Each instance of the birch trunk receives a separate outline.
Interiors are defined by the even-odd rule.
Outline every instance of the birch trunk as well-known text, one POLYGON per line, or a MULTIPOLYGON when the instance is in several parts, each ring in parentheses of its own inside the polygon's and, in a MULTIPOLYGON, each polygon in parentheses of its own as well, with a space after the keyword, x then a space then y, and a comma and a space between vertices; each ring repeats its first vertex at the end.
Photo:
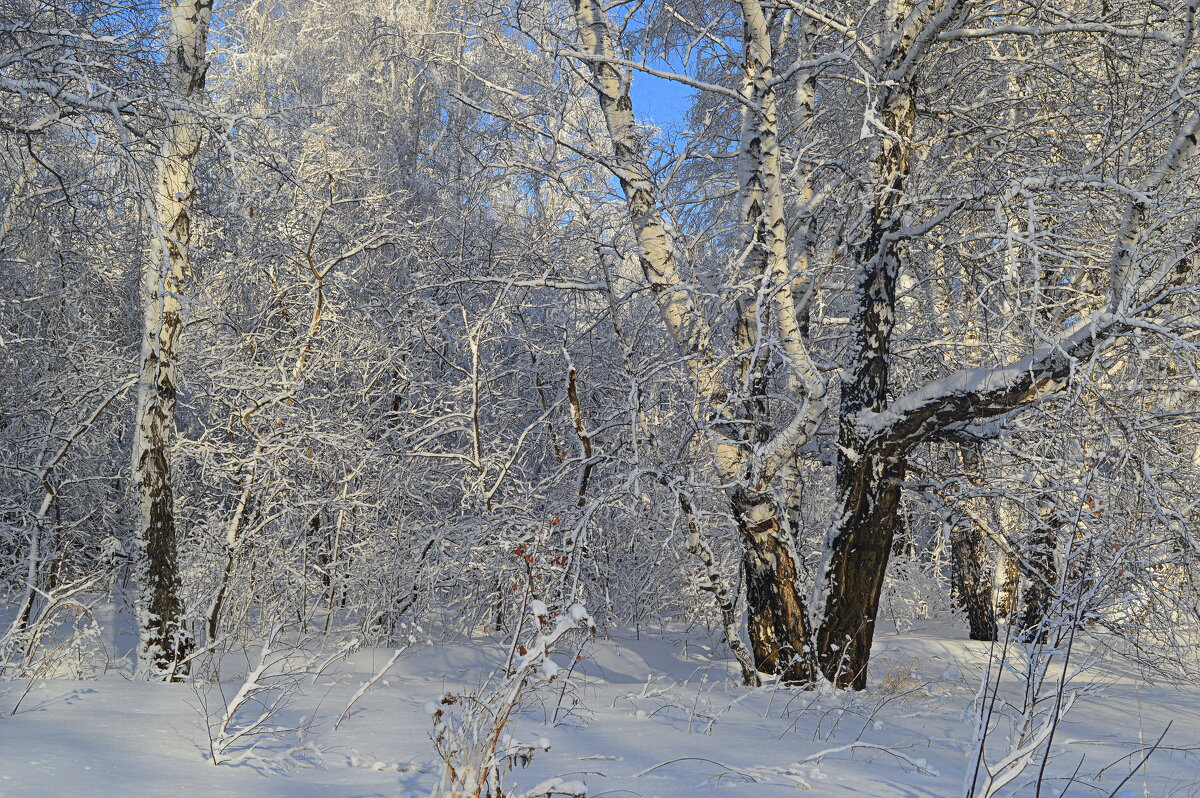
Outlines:
POLYGON ((143 668, 152 676, 174 681, 187 674, 186 658, 192 649, 191 635, 185 626, 178 562, 176 520, 170 466, 170 450, 176 407, 176 364, 178 344, 183 324, 181 297, 190 268, 189 249, 192 240, 191 217, 195 188, 195 169, 203 132, 196 115, 185 106, 203 97, 206 68, 206 41, 212 10, 211 0, 176 0, 170 4, 165 58, 170 92, 184 106, 173 110, 161 144, 151 202, 151 235, 142 280, 144 321, 134 449, 134 473, 140 504, 137 533, 144 549, 142 582, 141 651, 143 668))
POLYGON ((810 683, 814 675, 809 654, 811 647, 806 608, 798 590, 796 565, 788 538, 781 522, 782 514, 776 502, 764 494, 747 490, 735 490, 729 499, 744 543, 743 561, 748 613, 748 631, 757 670, 776 675, 784 682, 810 683))
POLYGON ((998 623, 1012 624, 1015 618, 1019 585, 1019 567, 1015 558, 1007 550, 999 553, 996 571, 994 590, 994 614, 998 623))
POLYGON ((728 589, 717 568, 713 552, 702 537, 700 523, 687 496, 681 492, 677 497, 689 529, 688 544, 689 550, 704 565, 704 574, 707 584, 702 589, 713 594, 722 618, 723 629, 729 646, 739 664, 744 685, 753 687, 760 686, 756 659, 742 641, 738 624, 735 597, 728 589))
MULTIPOLYGON (((758 668, 790 682, 810 682, 813 677, 810 634, 806 607, 798 589, 795 557, 784 520, 786 511, 770 494, 769 485, 780 472, 790 467, 796 447, 814 435, 825 412, 826 386, 811 357, 801 330, 797 299, 797 282, 805 277, 806 252, 801 248, 796 266, 791 262, 784 206, 783 164, 778 135, 778 103, 775 90, 774 43, 767 13, 758 0, 742 0, 745 106, 742 151, 745 177, 743 210, 748 240, 748 267, 764 286, 783 353, 787 394, 798 404, 791 422, 772 433, 766 419, 764 363, 747 363, 741 371, 751 373, 752 396, 747 399, 744 415, 753 420, 754 460, 759 463, 752 485, 732 491, 730 503, 744 541, 743 567, 746 577, 749 634, 758 668)), ((761 313, 756 304, 747 302, 736 329, 739 348, 749 353, 760 349, 755 334, 762 324, 746 312, 761 313)))
POLYGON ((711 349, 713 338, 709 325, 687 289, 679 269, 672 235, 659 207, 658 191, 641 145, 629 93, 629 79, 616 66, 617 55, 610 23, 597 0, 576 0, 576 22, 592 68, 594 85, 615 154, 609 165, 622 187, 629 218, 638 243, 641 269, 658 304, 659 313, 685 363, 696 396, 698 421, 708 430, 715 467, 726 489, 732 513, 744 543, 750 639, 757 669, 791 681, 809 681, 813 671, 799 657, 811 647, 806 611, 796 584, 796 567, 782 521, 783 512, 766 488, 773 478, 817 428, 822 414, 825 390, 800 337, 788 262, 775 126, 775 111, 769 71, 770 37, 761 8, 749 1, 743 8, 747 27, 747 90, 764 100, 748 135, 754 142, 747 214, 754 232, 754 257, 763 276, 775 284, 773 299, 793 384, 804 384, 805 394, 792 421, 771 437, 761 428, 747 440, 732 412, 720 362, 711 349))

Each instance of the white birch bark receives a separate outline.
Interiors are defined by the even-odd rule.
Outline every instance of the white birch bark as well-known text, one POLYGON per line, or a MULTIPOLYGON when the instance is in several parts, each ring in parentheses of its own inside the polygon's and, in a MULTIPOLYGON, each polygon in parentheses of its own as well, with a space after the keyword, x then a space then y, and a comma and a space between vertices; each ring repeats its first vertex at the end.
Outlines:
MULTIPOLYGON (((611 167, 622 187, 638 246, 642 272, 657 300, 660 314, 677 349, 684 360, 704 413, 719 416, 726 413, 727 394, 722 381, 719 366, 710 349, 712 336, 708 323, 688 290, 678 267, 673 236, 659 208, 657 188, 643 152, 629 94, 628 78, 612 62, 618 60, 608 19, 597 0, 577 0, 576 20, 587 53, 597 59, 593 64, 593 74, 597 95, 614 149, 611 167)), ((718 435, 713 444, 718 466, 726 480, 738 474, 746 462, 745 451, 718 435)))
POLYGON ((742 103, 748 109, 742 158, 746 171, 744 211, 749 233, 749 262, 772 306, 788 370, 787 384, 799 407, 792 419, 774 432, 767 428, 753 388, 759 322, 755 303, 743 303, 738 333, 740 374, 751 386, 747 407, 754 431, 747 435, 731 403, 722 364, 731 358, 718 356, 712 349, 713 337, 706 318, 687 289, 679 269, 672 234, 659 207, 658 191, 641 145, 629 93, 628 75, 621 73, 612 31, 602 6, 594 0, 576 0, 576 19, 615 155, 610 165, 623 189, 630 218, 638 243, 643 274, 657 299, 661 317, 687 367, 698 403, 698 420, 707 429, 715 463, 744 542, 750 636, 757 667, 791 681, 808 681, 812 671, 799 659, 809 647, 806 610, 797 590, 795 561, 783 523, 783 511, 770 494, 770 482, 816 432, 825 409, 825 385, 808 352, 801 334, 793 283, 797 279, 789 262, 773 71, 772 30, 763 8, 754 0, 743 3, 745 69, 742 103))
MULTIPOLYGON (((782 157, 778 137, 778 105, 775 88, 774 49, 771 27, 759 0, 743 0, 745 83, 747 106, 758 110, 748 113, 743 145, 743 158, 748 161, 745 220, 755 232, 751 247, 761 250, 762 278, 772 302, 782 350, 786 359, 788 394, 798 402, 794 417, 767 439, 756 457, 760 484, 771 480, 816 433, 826 411, 827 387, 808 350, 801 330, 797 287, 807 275, 807 250, 802 247, 793 266, 789 253, 782 157)), ((812 195, 806 180, 801 190, 802 198, 812 195)), ((801 84, 807 86, 810 79, 801 75, 801 84)))
POLYGON ((165 60, 172 108, 157 158, 155 183, 149 200, 151 225, 149 247, 142 278, 143 330, 134 449, 134 476, 138 494, 137 536, 144 550, 142 567, 141 646, 142 667, 150 676, 174 680, 186 674, 187 666, 183 663, 193 646, 185 625, 178 563, 176 522, 170 460, 177 391, 176 361, 183 322, 182 295, 190 270, 189 249, 192 243, 192 209, 195 192, 195 168, 204 133, 192 105, 203 98, 207 62, 206 45, 213 0, 173 0, 170 5, 165 60))

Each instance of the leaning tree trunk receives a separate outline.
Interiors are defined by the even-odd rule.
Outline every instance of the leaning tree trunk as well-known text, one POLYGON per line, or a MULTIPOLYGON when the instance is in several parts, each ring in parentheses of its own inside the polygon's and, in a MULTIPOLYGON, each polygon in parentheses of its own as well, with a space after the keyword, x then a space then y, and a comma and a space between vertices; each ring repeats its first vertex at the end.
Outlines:
POLYGON ((837 482, 839 522, 827 541, 826 562, 823 572, 825 599, 823 620, 817 636, 817 655, 823 676, 836 686, 865 689, 868 664, 883 583, 896 529, 900 526, 900 482, 904 475, 905 463, 903 457, 864 453, 860 458, 839 460, 837 482))
POLYGON ((862 423, 865 414, 881 412, 887 403, 890 384, 891 341, 896 321, 896 292, 900 269, 898 243, 907 210, 906 196, 916 141, 917 108, 914 79, 924 50, 960 4, 960 0, 943 0, 921 6, 909 0, 888 4, 884 24, 892 42, 880 61, 882 81, 876 114, 884 129, 878 139, 871 192, 865 199, 861 238, 849 248, 859 266, 850 360, 842 381, 835 486, 835 515, 827 537, 818 587, 825 600, 817 642, 817 656, 823 675, 835 685, 864 689, 880 594, 895 533, 899 526, 900 484, 906 469, 907 448, 891 446, 875 438, 862 423))
POLYGON ((142 278, 144 322, 134 450, 134 473, 140 504, 136 533, 143 546, 141 632, 143 666, 149 675, 174 681, 188 673, 186 659, 192 649, 192 640, 184 622, 184 609, 180 594, 176 523, 169 454, 175 418, 177 349, 183 322, 180 298, 189 268, 189 248, 192 240, 191 217, 195 186, 195 168, 203 132, 195 113, 186 106, 202 97, 206 70, 206 42, 213 0, 176 0, 170 4, 165 59, 171 94, 180 104, 170 112, 156 167, 156 179, 151 200, 151 228, 149 250, 142 278))
POLYGON ((865 689, 866 671, 882 585, 899 516, 900 483, 905 471, 904 453, 875 446, 858 423, 862 412, 880 412, 886 403, 890 376, 890 344, 895 321, 899 257, 892 237, 901 221, 901 203, 909 170, 916 111, 911 83, 895 87, 884 101, 882 117, 895 136, 882 140, 876 163, 877 186, 871 201, 868 232, 853 252, 861 265, 857 294, 854 348, 851 364, 843 378, 835 488, 837 499, 834 522, 826 542, 825 566, 821 575, 826 600, 816 651, 824 677, 836 685, 865 689))
POLYGON ((795 564, 782 521, 783 513, 766 488, 803 443, 816 433, 824 407, 825 383, 809 355, 799 329, 791 268, 788 262, 780 164, 770 63, 769 32, 762 9, 752 0, 743 4, 752 63, 746 90, 760 98, 762 111, 753 123, 746 154, 754 177, 748 186, 747 221, 751 232, 754 267, 767 285, 789 368, 789 387, 803 396, 793 420, 772 434, 763 424, 756 428, 753 441, 747 441, 742 420, 733 412, 723 370, 729 356, 718 356, 712 348, 715 336, 679 269, 672 232, 659 207, 658 188, 644 153, 629 94, 629 78, 618 69, 614 34, 602 5, 596 0, 575 0, 576 21, 585 52, 574 55, 590 63, 597 97, 613 147, 613 157, 606 162, 621 185, 630 222, 637 239, 641 268, 696 393, 698 421, 709 429, 714 469, 727 487, 726 495, 743 540, 750 614, 749 633, 756 668, 791 681, 811 681, 812 668, 804 654, 811 649, 806 610, 797 589, 795 564))
POLYGON ((712 550, 704 540, 701 532, 700 523, 689 498, 680 492, 678 498, 681 509, 685 516, 689 528, 688 545, 691 552, 704 565, 704 576, 707 583, 701 589, 713 593, 722 617, 722 622, 729 647, 734 654, 741 670, 743 685, 756 687, 761 685, 753 653, 747 649, 741 638, 737 618, 736 595, 730 592, 717 569, 712 550))

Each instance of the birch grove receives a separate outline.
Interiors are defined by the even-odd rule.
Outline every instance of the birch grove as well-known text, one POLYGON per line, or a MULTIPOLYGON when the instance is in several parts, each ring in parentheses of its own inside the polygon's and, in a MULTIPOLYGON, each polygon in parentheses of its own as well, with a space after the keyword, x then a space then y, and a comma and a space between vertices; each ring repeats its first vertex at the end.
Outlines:
POLYGON ((7 390, 0 400, 0 580, 14 610, 0 641, 0 669, 18 668, 38 619, 62 596, 107 593, 138 607, 143 676, 185 681, 196 652, 253 641, 282 626, 387 644, 415 625, 457 635, 521 639, 533 608, 586 606, 598 629, 712 626, 745 682, 866 689, 878 633, 935 616, 974 638, 1051 645, 1078 631, 1111 639, 1147 672, 1189 674, 1197 607, 1196 256, 1200 224, 1195 3, 1031 4, 1009 0, 746 0, 685 4, 547 0, 516 4, 174 0, 162 9, 5 4, 0 16, 0 354, 7 390))

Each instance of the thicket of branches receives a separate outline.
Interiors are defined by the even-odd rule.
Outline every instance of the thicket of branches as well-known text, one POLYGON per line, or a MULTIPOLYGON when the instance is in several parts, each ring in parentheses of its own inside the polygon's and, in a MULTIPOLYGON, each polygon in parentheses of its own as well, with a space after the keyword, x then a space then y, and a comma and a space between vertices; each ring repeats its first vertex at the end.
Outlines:
POLYGON ((9 605, 0 668, 18 667, 41 613, 76 594, 139 595, 147 672, 179 678, 195 646, 295 622, 309 631, 352 627, 385 642, 406 622, 466 634, 514 629, 531 601, 588 607, 599 627, 677 622, 719 625, 751 684, 763 674, 863 688, 876 620, 901 623, 951 611, 975 638, 1053 639, 1061 619, 1079 619, 1162 676, 1186 673, 1197 624, 1196 266, 1200 164, 1195 3, 971 0, 599 4, 240 0, 91 4, 0 1, 0 584, 9 605), (646 82, 691 98, 687 116, 656 127, 633 87, 646 82))

